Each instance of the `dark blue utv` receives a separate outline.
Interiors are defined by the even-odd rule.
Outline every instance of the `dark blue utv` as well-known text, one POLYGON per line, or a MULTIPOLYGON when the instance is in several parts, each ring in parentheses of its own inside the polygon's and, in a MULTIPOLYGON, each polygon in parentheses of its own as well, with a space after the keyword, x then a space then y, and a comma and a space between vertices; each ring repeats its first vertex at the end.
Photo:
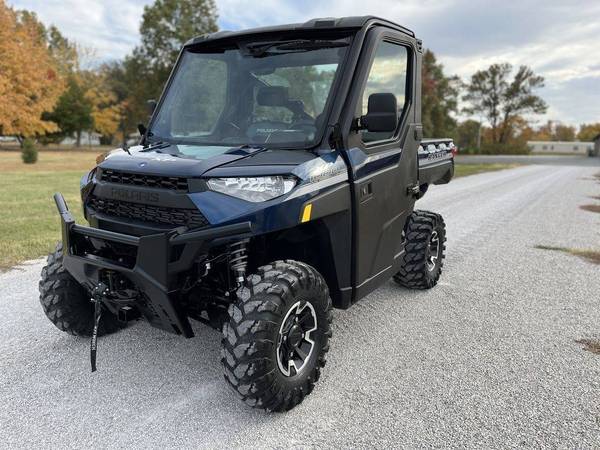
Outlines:
POLYGON ((81 191, 87 226, 76 225, 61 194, 54 195, 62 223, 62 242, 49 257, 40 282, 41 302, 47 316, 60 329, 75 335, 91 336, 91 362, 95 371, 97 336, 120 330, 128 321, 144 317, 151 325, 189 338, 194 335, 189 318, 201 321, 223 330, 222 361, 226 379, 248 405, 275 411, 290 410, 311 392, 323 368, 331 334, 332 307, 347 308, 392 277, 402 286, 419 289, 433 288, 439 279, 444 259, 445 227, 440 214, 414 210, 415 201, 433 184, 448 183, 454 174, 453 143, 447 139, 423 141, 421 119, 421 70, 422 44, 409 29, 372 16, 337 19, 316 19, 305 23, 235 32, 224 31, 192 39, 184 46, 163 93, 137 146, 115 150, 100 158, 96 167, 82 178, 81 191))

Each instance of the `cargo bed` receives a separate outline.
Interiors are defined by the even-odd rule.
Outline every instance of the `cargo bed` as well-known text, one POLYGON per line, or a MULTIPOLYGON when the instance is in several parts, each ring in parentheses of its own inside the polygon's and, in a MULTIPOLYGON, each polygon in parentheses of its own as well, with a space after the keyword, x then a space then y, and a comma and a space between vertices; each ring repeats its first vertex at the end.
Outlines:
POLYGON ((451 180, 454 172, 454 155, 456 148, 452 139, 423 139, 418 149, 418 161, 419 167, 418 172, 420 185, 439 184, 446 184, 451 180))

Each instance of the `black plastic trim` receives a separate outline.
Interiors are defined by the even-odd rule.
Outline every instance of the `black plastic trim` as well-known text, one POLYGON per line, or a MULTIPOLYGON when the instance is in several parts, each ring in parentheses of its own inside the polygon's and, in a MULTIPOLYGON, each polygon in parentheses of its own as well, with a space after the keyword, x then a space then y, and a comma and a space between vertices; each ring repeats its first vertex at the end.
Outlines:
POLYGON ((77 225, 61 193, 55 193, 54 199, 61 218, 61 225, 64 251, 63 264, 69 273, 81 284, 91 290, 99 283, 101 270, 114 270, 126 277, 138 287, 148 305, 146 317, 153 326, 187 337, 193 337, 194 333, 187 317, 178 305, 176 291, 170 288, 175 274, 191 269, 199 254, 206 251, 214 241, 223 238, 231 238, 235 236, 245 236, 252 231, 251 222, 246 222, 197 231, 189 232, 183 227, 161 233, 139 237, 100 229, 77 225), (77 252, 77 242, 88 238, 97 239, 134 246, 137 250, 135 263, 132 268, 124 266, 122 263, 92 254, 77 252), (184 246, 181 257, 175 262, 170 262, 169 256, 174 245, 184 246))

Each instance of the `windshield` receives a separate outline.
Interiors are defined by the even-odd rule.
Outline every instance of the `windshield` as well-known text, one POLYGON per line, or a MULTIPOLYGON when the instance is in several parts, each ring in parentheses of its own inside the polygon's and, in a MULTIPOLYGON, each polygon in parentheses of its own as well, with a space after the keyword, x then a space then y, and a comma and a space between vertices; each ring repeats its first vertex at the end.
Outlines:
POLYGON ((174 77, 151 126, 149 136, 151 141, 235 146, 248 145, 291 148, 307 147, 315 144, 325 126, 325 109, 331 95, 332 86, 348 45, 348 39, 326 40, 294 40, 272 42, 256 42, 227 48, 200 50, 186 50, 183 54, 174 77))

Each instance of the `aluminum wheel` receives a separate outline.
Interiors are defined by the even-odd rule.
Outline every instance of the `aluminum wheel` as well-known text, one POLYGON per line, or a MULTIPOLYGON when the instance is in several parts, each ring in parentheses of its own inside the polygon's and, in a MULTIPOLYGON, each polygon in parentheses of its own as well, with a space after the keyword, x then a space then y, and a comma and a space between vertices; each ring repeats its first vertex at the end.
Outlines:
POLYGON ((427 253, 427 267, 430 272, 434 270, 436 266, 439 256, 440 248, 440 244, 438 235, 437 231, 434 230, 431 235, 428 246, 427 253))
POLYGON ((280 370, 284 376, 289 377, 296 375, 305 367, 311 356, 315 347, 315 342, 312 338, 312 334, 317 328, 317 317, 314 309, 310 302, 304 301, 299 301, 292 306, 284 318, 281 326, 279 332, 277 348, 277 362, 280 370))

